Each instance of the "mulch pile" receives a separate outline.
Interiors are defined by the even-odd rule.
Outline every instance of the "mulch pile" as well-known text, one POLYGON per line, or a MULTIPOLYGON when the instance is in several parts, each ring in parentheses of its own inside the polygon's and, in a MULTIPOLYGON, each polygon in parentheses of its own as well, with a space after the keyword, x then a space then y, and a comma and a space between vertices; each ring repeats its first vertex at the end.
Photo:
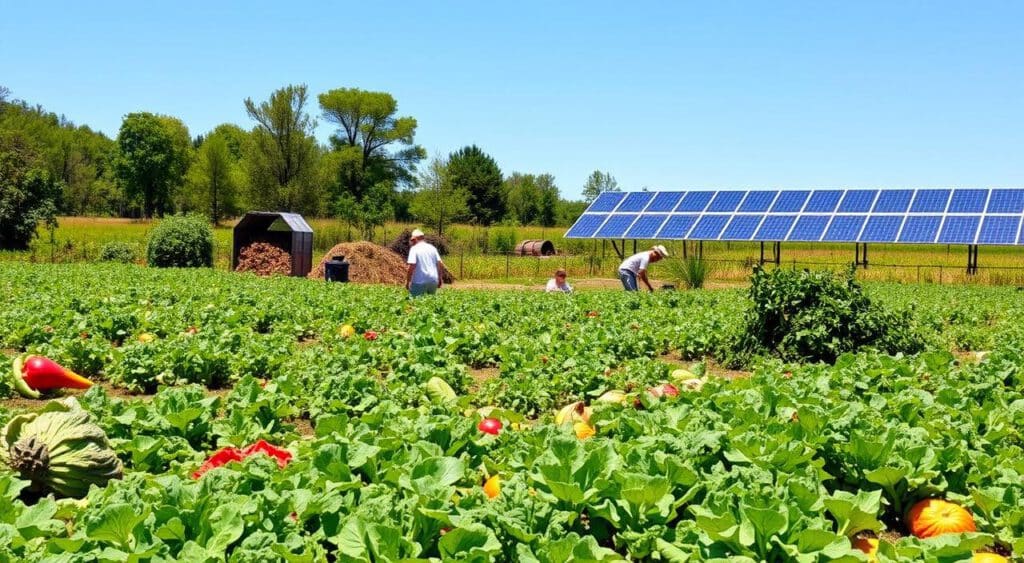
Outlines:
POLYGON ((275 246, 265 243, 257 242, 244 247, 239 253, 239 262, 236 272, 251 272, 261 276, 282 275, 291 275, 291 257, 289 253, 275 246))
POLYGON ((349 281, 355 283, 387 284, 404 286, 406 278, 406 264, 404 259, 385 247, 368 242, 362 241, 335 245, 312 269, 308 278, 324 280, 324 263, 336 256, 344 256, 349 263, 349 281))
MULTIPOLYGON (((408 257, 410 245, 411 230, 405 229, 393 240, 388 244, 388 248, 397 254, 404 262, 408 257)), ((433 234, 426 234, 424 238, 427 242, 435 246, 442 257, 448 254, 449 244, 446 237, 433 234)), ((447 284, 453 283, 454 278, 449 269, 445 268, 442 281, 447 284)))

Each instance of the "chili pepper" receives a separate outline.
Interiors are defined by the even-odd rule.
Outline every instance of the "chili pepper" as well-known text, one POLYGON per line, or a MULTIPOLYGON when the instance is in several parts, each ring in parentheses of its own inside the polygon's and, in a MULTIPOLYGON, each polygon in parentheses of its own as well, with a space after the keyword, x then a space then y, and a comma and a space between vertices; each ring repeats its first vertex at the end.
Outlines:
POLYGON ((94 385, 91 381, 61 366, 49 358, 36 355, 29 355, 23 359, 17 356, 13 361, 12 370, 15 386, 21 395, 31 398, 38 398, 41 391, 64 388, 86 389, 94 385))

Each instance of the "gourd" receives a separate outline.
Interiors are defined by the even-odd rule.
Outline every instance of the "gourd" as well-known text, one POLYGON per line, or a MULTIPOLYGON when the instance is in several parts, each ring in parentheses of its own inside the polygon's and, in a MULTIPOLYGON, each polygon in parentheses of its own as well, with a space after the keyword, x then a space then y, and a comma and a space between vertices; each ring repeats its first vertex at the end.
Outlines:
POLYGON ((976 528, 974 520, 970 512, 958 505, 941 499, 930 498, 922 500, 915 504, 908 513, 907 520, 909 531, 919 538, 926 538, 948 533, 975 532, 976 528))
POLYGON ((122 478, 123 468, 102 429, 91 421, 90 414, 82 409, 74 397, 58 401, 52 401, 40 410, 12 418, 0 433, 0 460, 30 483, 30 489, 44 494, 53 493, 59 497, 81 498, 86 495, 91 485, 105 486, 109 480, 122 478))
POLYGON ((852 546, 853 548, 861 551, 867 555, 869 561, 876 562, 877 558, 876 554, 878 550, 879 540, 876 538, 857 538, 852 541, 852 546))
POLYGON ((436 376, 430 378, 426 385, 426 390, 429 397, 432 401, 439 402, 444 402, 457 400, 458 396, 449 384, 442 379, 436 376))
POLYGON ((972 558, 972 563, 1008 563, 1009 561, 1007 558, 995 553, 987 552, 976 552, 972 558))

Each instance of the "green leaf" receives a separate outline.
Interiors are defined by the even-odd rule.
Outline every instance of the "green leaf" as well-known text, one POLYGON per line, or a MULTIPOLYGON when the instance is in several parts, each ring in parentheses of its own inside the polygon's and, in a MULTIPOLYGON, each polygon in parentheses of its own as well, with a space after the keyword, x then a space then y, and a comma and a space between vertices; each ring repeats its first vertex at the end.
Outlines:
POLYGON ((479 557, 484 555, 491 556, 499 554, 501 550, 501 544, 491 530, 482 524, 475 523, 453 529, 443 536, 438 544, 440 553, 443 559, 465 559, 469 556, 479 557))
POLYGON ((130 541, 134 539, 133 532, 136 526, 145 520, 149 513, 149 509, 139 510, 129 504, 117 503, 105 506, 97 519, 89 522, 86 528, 86 535, 89 539, 102 542, 104 541, 113 543, 123 547, 128 546, 130 541))
POLYGON ((845 491, 837 491, 830 497, 823 499, 824 508, 836 519, 838 526, 838 531, 841 535, 850 536, 864 530, 880 531, 883 527, 877 517, 881 509, 881 489, 869 492, 860 491, 855 495, 845 491))
POLYGON ((209 521, 211 534, 205 546, 208 551, 217 552, 225 552, 227 547, 240 538, 244 530, 244 523, 238 507, 234 504, 225 504, 217 507, 213 512, 209 521))
POLYGON ((53 518, 57 511, 57 504, 51 497, 42 499, 35 504, 27 507, 18 516, 14 524, 21 536, 27 539, 50 536, 64 530, 64 524, 60 521, 53 518))

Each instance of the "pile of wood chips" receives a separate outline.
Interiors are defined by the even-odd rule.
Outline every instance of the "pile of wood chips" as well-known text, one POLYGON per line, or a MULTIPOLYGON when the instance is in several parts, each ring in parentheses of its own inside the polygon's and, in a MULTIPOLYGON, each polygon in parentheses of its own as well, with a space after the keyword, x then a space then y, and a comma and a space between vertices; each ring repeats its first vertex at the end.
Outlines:
POLYGON ((250 272, 260 276, 283 275, 291 275, 291 254, 275 246, 266 243, 256 242, 245 247, 240 251, 238 265, 235 271, 242 272, 250 272))
POLYGON ((362 241, 335 245, 312 269, 308 278, 324 280, 324 264, 335 256, 344 256, 349 263, 349 281, 355 283, 384 284, 405 286, 407 266, 404 259, 388 248, 368 242, 362 241))

